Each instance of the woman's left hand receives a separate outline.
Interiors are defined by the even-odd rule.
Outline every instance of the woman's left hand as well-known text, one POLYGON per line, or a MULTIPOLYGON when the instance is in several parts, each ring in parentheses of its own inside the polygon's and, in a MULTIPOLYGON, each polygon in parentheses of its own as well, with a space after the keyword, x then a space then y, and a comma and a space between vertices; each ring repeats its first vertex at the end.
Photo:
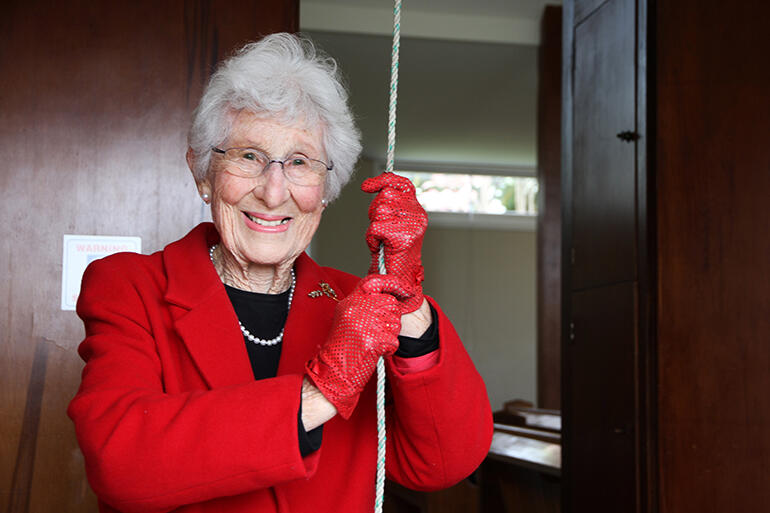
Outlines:
POLYGON ((428 219, 425 211, 417 200, 414 186, 410 180, 393 173, 382 173, 381 175, 365 180, 361 187, 364 192, 378 193, 371 203, 369 210, 370 225, 366 233, 366 240, 372 256, 369 274, 379 274, 379 244, 385 245, 385 265, 387 274, 397 276, 409 293, 409 297, 399 302, 402 315, 417 310, 423 305, 422 283, 424 279, 424 273, 421 261, 421 250, 428 219))
POLYGON ((348 419, 356 406, 359 396, 373 373, 380 357, 392 355, 398 348, 399 342, 397 336, 400 329, 400 309, 398 303, 404 292, 399 280, 391 276, 370 275, 361 280, 352 293, 337 303, 332 328, 325 343, 316 356, 306 364, 305 370, 311 381, 334 406, 343 418, 348 419))

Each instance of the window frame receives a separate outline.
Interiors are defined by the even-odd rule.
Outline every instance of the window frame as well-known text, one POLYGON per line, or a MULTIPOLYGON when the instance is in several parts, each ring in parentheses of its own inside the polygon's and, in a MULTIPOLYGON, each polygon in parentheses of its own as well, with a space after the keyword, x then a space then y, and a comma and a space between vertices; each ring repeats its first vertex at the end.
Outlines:
MULTIPOLYGON (((517 214, 496 214, 453 212, 442 212, 428 211, 429 226, 445 228, 461 228, 519 231, 535 231, 537 224, 537 215, 517 214)), ((537 178, 536 166, 503 166, 483 164, 476 164, 440 163, 404 160, 396 160, 394 164, 394 171, 438 173, 473 175, 490 175, 512 177, 526 177, 537 178)), ((386 168, 386 164, 382 162, 374 168, 383 172, 386 168)), ((538 209, 540 205, 540 191, 538 187, 538 209)))

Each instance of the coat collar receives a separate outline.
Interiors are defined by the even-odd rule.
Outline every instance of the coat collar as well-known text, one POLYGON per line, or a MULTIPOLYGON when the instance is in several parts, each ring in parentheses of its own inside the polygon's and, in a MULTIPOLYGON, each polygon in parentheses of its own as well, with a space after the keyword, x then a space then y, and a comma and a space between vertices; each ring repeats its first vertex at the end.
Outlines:
MULTIPOLYGON (((210 261, 208 249, 220 240, 213 223, 203 223, 195 228, 185 237, 167 246, 163 253, 163 261, 168 282, 165 300, 172 305, 175 327, 210 388, 239 384, 253 381, 253 375, 236 315, 222 283, 210 261)), ((332 323, 336 301, 329 296, 311 297, 310 293, 321 288, 321 283, 326 283, 342 297, 341 290, 313 260, 304 253, 295 262, 296 283, 293 303, 287 320, 278 375, 303 372, 305 362, 318 351, 332 323)))

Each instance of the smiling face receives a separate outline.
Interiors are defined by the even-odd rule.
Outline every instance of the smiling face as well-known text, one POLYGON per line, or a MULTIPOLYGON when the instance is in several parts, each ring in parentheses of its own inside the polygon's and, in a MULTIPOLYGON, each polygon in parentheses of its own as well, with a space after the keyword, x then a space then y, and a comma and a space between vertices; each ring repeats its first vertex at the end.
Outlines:
MULTIPOLYGON (((198 182, 199 192, 208 194, 211 199, 212 218, 221 238, 223 246, 241 266, 270 266, 284 269, 289 267, 309 244, 319 224, 323 208, 324 185, 304 186, 294 184, 286 180, 279 163, 272 163, 259 178, 247 178, 235 164, 224 159, 221 154, 212 153, 212 160, 206 179, 198 182)), ((273 159, 280 160, 299 154, 315 159, 326 160, 320 128, 308 128, 301 124, 287 125, 274 118, 260 116, 243 109, 236 114, 229 136, 219 148, 246 147, 261 150, 273 159)))

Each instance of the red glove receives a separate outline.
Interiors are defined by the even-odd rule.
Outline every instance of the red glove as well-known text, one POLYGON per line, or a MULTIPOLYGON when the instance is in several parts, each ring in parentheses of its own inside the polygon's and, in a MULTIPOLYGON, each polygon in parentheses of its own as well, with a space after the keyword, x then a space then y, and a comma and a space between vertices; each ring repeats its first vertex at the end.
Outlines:
POLYGON ((361 187, 364 192, 379 192, 370 205, 369 212, 370 225, 366 233, 366 238, 372 257, 369 274, 379 274, 379 249, 381 241, 385 249, 385 263, 387 274, 399 277, 409 296, 400 302, 402 315, 417 310, 423 303, 422 283, 424 279, 424 273, 421 261, 421 249, 428 219, 425 211, 417 200, 414 186, 410 180, 393 173, 382 173, 381 175, 365 180, 361 187))
POLYGON ((325 397, 332 403, 343 418, 348 419, 356 405, 360 394, 373 373, 379 357, 393 354, 398 348, 398 334, 400 330, 400 311, 397 298, 403 298, 406 292, 395 277, 380 275, 371 275, 361 280, 353 292, 337 304, 332 329, 328 338, 316 357, 308 362, 305 368, 308 376, 325 397))

